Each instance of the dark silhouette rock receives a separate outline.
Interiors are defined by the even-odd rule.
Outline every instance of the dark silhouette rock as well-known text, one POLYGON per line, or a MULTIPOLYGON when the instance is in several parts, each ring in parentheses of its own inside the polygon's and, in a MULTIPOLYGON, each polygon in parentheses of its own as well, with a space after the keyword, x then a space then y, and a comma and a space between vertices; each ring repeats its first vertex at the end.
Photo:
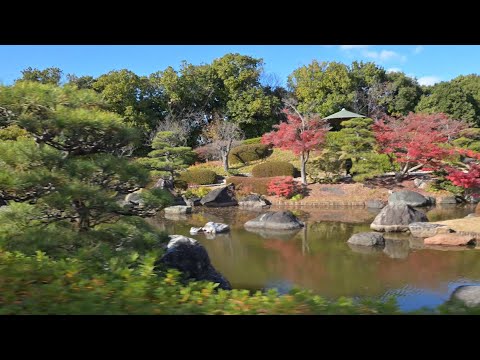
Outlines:
POLYGON ((428 222, 428 219, 424 213, 411 207, 411 206, 404 204, 393 205, 389 204, 382 209, 381 211, 376 217, 370 226, 374 231, 395 232, 403 232, 409 230, 409 224, 416 222, 428 222))
POLYGON ((347 241, 350 244, 360 246, 383 246, 384 244, 384 238, 382 234, 375 232, 364 232, 362 233, 358 233, 351 236, 347 241))
POLYGON ((416 192, 407 190, 402 190, 393 193, 389 196, 388 201, 389 205, 405 204, 413 207, 417 207, 431 205, 431 200, 416 192))
POLYGON ((289 230, 296 229, 300 228, 304 226, 303 222, 299 221, 293 213, 289 211, 280 211, 278 212, 268 212, 261 215, 251 220, 246 222, 244 226, 247 228, 258 228, 280 230, 289 230))
POLYGON ((231 184, 219 187, 211 191, 205 196, 201 199, 200 203, 205 206, 210 207, 217 207, 234 206, 238 204, 238 203, 235 197, 234 188, 235 187, 231 184))
POLYGON ((219 288, 227 290, 231 290, 231 286, 228 280, 221 275, 212 265, 206 249, 199 243, 195 240, 181 235, 171 235, 170 238, 171 239, 167 246, 167 251, 156 263, 156 265, 162 264, 168 267, 177 269, 182 272, 185 277, 199 281, 210 281, 219 284, 219 288))

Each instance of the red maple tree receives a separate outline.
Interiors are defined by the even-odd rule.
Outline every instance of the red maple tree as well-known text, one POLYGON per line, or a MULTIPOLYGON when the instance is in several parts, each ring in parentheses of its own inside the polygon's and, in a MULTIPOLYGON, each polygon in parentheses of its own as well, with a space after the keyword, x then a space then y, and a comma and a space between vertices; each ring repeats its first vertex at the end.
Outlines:
POLYGON ((473 164, 469 165, 468 170, 464 171, 457 169, 453 168, 449 170, 449 175, 445 177, 452 182, 456 186, 461 187, 465 189, 480 188, 480 164, 473 164))
POLYGON ((393 158, 403 167, 399 175, 402 177, 409 172, 422 168, 437 169, 443 164, 443 161, 455 154, 455 150, 444 145, 455 138, 461 130, 467 127, 464 122, 457 120, 453 120, 443 113, 433 114, 421 114, 409 113, 406 117, 400 118, 387 117, 374 123, 373 128, 379 149, 379 152, 388 155, 393 162, 393 158))
POLYGON ((309 158, 309 155, 312 150, 319 150, 325 141, 325 136, 329 128, 326 122, 318 117, 310 117, 304 116, 294 109, 296 113, 293 113, 287 109, 281 111, 287 115, 287 121, 273 126, 278 130, 267 133, 262 136, 262 144, 271 144, 275 147, 285 150, 292 150, 296 155, 300 155, 301 165, 301 179, 303 184, 307 185, 306 174, 306 164, 309 158))

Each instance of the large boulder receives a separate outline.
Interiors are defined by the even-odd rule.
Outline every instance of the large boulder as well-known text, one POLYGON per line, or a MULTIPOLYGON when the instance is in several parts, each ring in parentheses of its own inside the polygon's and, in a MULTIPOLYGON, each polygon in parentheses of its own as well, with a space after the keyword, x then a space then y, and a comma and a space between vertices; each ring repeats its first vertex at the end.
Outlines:
POLYGON ((454 234, 440 234, 424 239, 424 245, 436 245, 453 246, 457 246, 476 245, 476 239, 474 236, 466 235, 461 235, 453 233, 454 234))
POLYGON ((431 205, 431 199, 427 198, 420 194, 416 192, 407 190, 402 190, 393 193, 389 196, 388 201, 389 205, 405 204, 413 207, 417 207, 431 205))
POLYGON ((150 208, 145 206, 145 202, 141 196, 143 189, 141 189, 134 192, 127 194, 123 199, 123 195, 116 196, 116 201, 119 206, 123 208, 123 211, 140 216, 151 216, 155 215, 158 209, 154 208, 150 208))
POLYGON ((480 215, 480 203, 478 204, 477 205, 475 209, 475 214, 480 215))
POLYGON ((217 207, 234 206, 238 204, 238 203, 235 197, 234 188, 235 187, 231 184, 219 187, 211 191, 199 201, 201 204, 208 207, 217 207))
POLYGON ((409 241, 406 239, 390 239, 386 238, 385 241, 385 246, 383 250, 384 253, 391 258, 398 259, 404 259, 408 257, 410 245, 409 247, 409 241))
POLYGON ((300 228, 304 226, 303 222, 299 221, 293 213, 289 211, 281 211, 277 212, 268 212, 261 215, 247 222, 243 225, 247 228, 258 228, 278 230, 289 230, 296 229, 300 228))
POLYGON ((179 205, 175 206, 166 207, 164 210, 166 214, 187 214, 191 213, 192 209, 190 206, 186 206, 179 205))
POLYGON ((270 206, 272 204, 267 200, 262 197, 262 196, 255 194, 250 194, 243 198, 238 202, 239 207, 254 208, 266 208, 270 206))
POLYGON ((468 307, 475 307, 480 306, 480 286, 468 285, 462 285, 455 289, 451 296, 451 300, 456 301, 460 301, 464 303, 468 307))
POLYGON ((430 223, 426 222, 417 222, 415 223, 411 223, 408 227, 413 237, 425 238, 434 236, 438 234, 445 234, 455 232, 451 228, 443 224, 430 223))
POLYGON ((362 233, 358 233, 351 236, 347 241, 350 244, 360 246, 383 246, 385 242, 383 235, 379 233, 375 232, 364 232, 362 233))
POLYGON ((385 207, 386 206, 386 202, 382 200, 372 199, 373 200, 368 200, 365 202, 365 206, 368 208, 377 209, 381 209, 385 207))
POLYGON ((210 281, 219 284, 219 288, 227 290, 231 290, 231 286, 228 280, 221 275, 212 265, 206 249, 199 243, 195 240, 181 235, 171 235, 165 254, 158 260, 155 265, 163 264, 167 267, 177 269, 182 272, 185 277, 199 281, 210 281))
POLYGON ((141 196, 143 189, 140 189, 140 190, 130 193, 125 197, 125 202, 128 203, 139 206, 144 206, 145 203, 141 196))
POLYGON ((372 229, 376 231, 393 232, 401 232, 408 231, 409 229, 408 225, 415 222, 427 222, 428 220, 424 213, 411 207, 411 206, 404 204, 393 205, 389 204, 383 208, 379 214, 375 218, 370 227, 372 229))

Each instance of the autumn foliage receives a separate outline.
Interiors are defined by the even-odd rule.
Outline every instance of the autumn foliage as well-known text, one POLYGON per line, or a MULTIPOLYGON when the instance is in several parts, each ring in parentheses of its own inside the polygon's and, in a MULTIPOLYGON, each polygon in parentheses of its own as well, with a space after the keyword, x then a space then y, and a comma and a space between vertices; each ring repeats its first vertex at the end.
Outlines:
POLYGON ((299 113, 295 114, 284 108, 283 113, 287 116, 287 121, 273 126, 276 130, 263 135, 261 140, 263 144, 270 144, 283 150, 291 150, 295 154, 301 156, 301 164, 302 182, 306 185, 306 178, 305 165, 308 160, 310 151, 315 150, 319 150, 325 141, 326 134, 329 128, 326 122, 318 117, 313 117, 301 116, 299 113))
POLYGON ((261 140, 263 144, 271 144, 283 150, 291 150, 297 155, 317 149, 325 140, 325 136, 328 129, 324 120, 317 118, 310 118, 303 121, 300 116, 292 113, 288 110, 284 108, 283 112, 287 117, 287 121, 273 126, 278 130, 264 134, 261 140))
POLYGON ((451 149, 444 145, 457 136, 460 131, 467 127, 464 122, 450 119, 447 115, 441 113, 437 114, 419 114, 411 113, 405 117, 396 119, 390 117, 377 121, 373 126, 376 140, 379 147, 379 152, 386 154, 391 157, 404 166, 403 173, 407 173, 410 169, 426 167, 432 169, 438 169, 444 160, 455 153, 451 149))
POLYGON ((272 179, 268 185, 268 194, 286 198, 288 199, 297 194, 301 193, 302 189, 300 185, 290 176, 284 177, 276 177, 272 179))
POLYGON ((446 178, 452 182, 456 186, 461 187, 465 189, 480 188, 480 164, 471 164, 468 170, 464 171, 456 169, 450 169, 449 174, 446 178))

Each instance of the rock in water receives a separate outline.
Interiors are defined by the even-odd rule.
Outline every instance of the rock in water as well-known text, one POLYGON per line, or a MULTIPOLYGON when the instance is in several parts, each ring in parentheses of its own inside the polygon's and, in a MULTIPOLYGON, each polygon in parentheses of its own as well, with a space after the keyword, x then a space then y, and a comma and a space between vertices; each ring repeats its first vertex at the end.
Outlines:
POLYGON ((451 295, 451 300, 457 300, 462 302, 468 307, 475 307, 480 305, 480 286, 466 285, 462 285, 457 288, 451 295))
POLYGON ((245 227, 256 228, 270 229, 279 230, 289 230, 301 228, 305 225, 300 221, 297 218, 292 212, 288 211, 281 211, 279 212, 268 212, 261 215, 252 220, 248 221, 244 224, 245 227))
POLYGON ((234 188, 232 184, 226 186, 222 186, 211 191, 205 196, 201 199, 200 203, 205 206, 210 207, 217 207, 234 206, 238 204, 235 197, 234 188))
POLYGON ((385 241, 383 235, 379 233, 375 232, 365 232, 361 233, 358 233, 353 235, 349 238, 347 242, 350 244, 360 246, 383 246, 385 241))
POLYGON ((250 194, 240 200, 238 204, 240 207, 255 208, 266 208, 270 206, 271 205, 269 201, 263 198, 262 196, 254 194, 250 194))
POLYGON ((395 232, 409 231, 409 224, 416 222, 428 222, 428 219, 424 213, 411 207, 411 206, 404 204, 393 205, 389 204, 383 208, 379 214, 376 217, 370 226, 374 231, 395 232))
POLYGON ((203 228, 203 231, 206 233, 211 233, 215 234, 216 233, 220 233, 224 232, 229 231, 229 226, 225 224, 212 222, 207 222, 203 228))
POLYGON ((190 206, 187 206, 178 205, 174 206, 166 207, 164 210, 166 214, 187 214, 191 213, 192 209, 190 206))
POLYGON ((182 272, 185 277, 199 281, 210 281, 219 284, 219 288, 227 290, 231 290, 231 286, 228 280, 221 275, 211 264, 207 251, 202 245, 195 240, 181 235, 171 235, 170 238, 171 239, 167 246, 167 251, 155 264, 163 264, 168 267, 175 268, 182 272))
POLYGON ((455 246, 460 246, 473 245, 476 243, 476 239, 474 236, 462 235, 457 234, 453 233, 454 234, 440 234, 424 239, 424 245, 434 245, 455 246))
POLYGON ((442 224, 431 223, 425 222, 419 222, 417 223, 412 223, 408 226, 411 233, 413 237, 425 238, 434 236, 438 234, 444 234, 453 232, 453 230, 447 226, 442 224))
POLYGON ((402 190, 393 193, 389 196, 388 201, 389 205, 405 204, 414 207, 426 206, 431 204, 431 200, 416 192, 407 190, 402 190))

